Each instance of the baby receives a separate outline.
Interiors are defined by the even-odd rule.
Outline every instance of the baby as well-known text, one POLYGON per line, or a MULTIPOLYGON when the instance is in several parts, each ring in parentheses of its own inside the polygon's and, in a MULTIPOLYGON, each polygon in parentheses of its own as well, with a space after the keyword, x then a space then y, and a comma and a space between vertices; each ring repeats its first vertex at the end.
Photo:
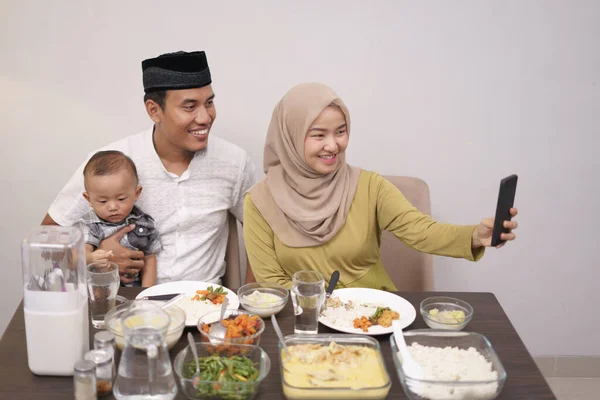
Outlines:
POLYGON ((83 231, 86 243, 86 260, 88 264, 94 262, 109 259, 113 254, 97 248, 102 241, 116 233, 121 229, 134 223, 135 228, 120 240, 121 245, 127 248, 144 252, 144 267, 141 271, 141 283, 139 275, 129 276, 135 278, 133 283, 127 286, 139 286, 148 287, 156 284, 156 253, 162 249, 157 230, 151 217, 134 205, 141 193, 142 188, 139 184, 136 166, 130 158, 121 152, 108 150, 98 152, 92 156, 83 170, 85 190, 82 195, 89 203, 92 210, 81 219, 79 225, 83 231))

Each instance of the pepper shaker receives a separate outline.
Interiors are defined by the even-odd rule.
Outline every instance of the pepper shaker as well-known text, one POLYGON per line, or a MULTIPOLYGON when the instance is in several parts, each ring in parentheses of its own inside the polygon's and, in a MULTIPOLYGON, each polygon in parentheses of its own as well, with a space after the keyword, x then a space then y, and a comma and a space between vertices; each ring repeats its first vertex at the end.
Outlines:
POLYGON ((96 379, 97 396, 100 397, 112 393, 114 372, 112 359, 109 353, 104 350, 91 350, 85 354, 84 358, 95 363, 96 369, 95 373, 96 379))

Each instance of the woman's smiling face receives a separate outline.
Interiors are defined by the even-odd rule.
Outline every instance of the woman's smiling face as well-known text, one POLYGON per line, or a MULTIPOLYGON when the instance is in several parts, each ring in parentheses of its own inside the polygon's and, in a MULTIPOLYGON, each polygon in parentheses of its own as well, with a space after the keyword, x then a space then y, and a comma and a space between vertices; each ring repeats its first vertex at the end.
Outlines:
POLYGON ((307 163, 313 170, 320 174, 325 175, 334 172, 338 169, 341 157, 344 153, 348 145, 349 138, 346 121, 344 114, 339 107, 331 105, 324 109, 311 125, 306 134, 304 144, 304 156, 307 163))

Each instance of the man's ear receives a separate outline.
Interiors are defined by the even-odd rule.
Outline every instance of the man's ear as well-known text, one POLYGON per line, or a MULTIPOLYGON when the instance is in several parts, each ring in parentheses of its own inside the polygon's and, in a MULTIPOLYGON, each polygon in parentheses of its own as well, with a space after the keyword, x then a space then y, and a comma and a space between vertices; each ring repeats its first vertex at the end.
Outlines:
POLYGON ((159 104, 150 99, 148 99, 145 103, 145 105, 147 113, 151 119, 155 124, 161 122, 162 116, 162 109, 159 104))
POLYGON ((142 186, 140 185, 138 185, 136 189, 135 198, 136 202, 137 200, 141 194, 142 190, 142 186))
POLYGON ((83 192, 82 194, 83 196, 90 204, 91 206, 91 203, 89 195, 87 192, 83 192))

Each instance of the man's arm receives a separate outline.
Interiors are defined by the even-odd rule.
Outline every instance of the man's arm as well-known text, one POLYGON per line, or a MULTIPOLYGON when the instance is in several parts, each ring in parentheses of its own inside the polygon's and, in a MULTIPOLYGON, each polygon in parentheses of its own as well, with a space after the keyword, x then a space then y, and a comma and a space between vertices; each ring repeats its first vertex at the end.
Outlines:
POLYGON ((121 275, 121 281, 128 284, 134 280, 132 279, 124 277, 125 274, 135 274, 144 267, 144 253, 141 251, 132 250, 125 247, 120 244, 122 237, 134 229, 136 225, 132 224, 123 228, 113 235, 105 239, 99 244, 98 249, 104 250, 113 254, 110 259, 110 261, 115 263, 119 266, 119 270, 121 275))
POLYGON ((156 254, 152 254, 144 258, 145 263, 144 267, 141 272, 142 280, 142 287, 150 287, 156 285, 157 271, 157 265, 156 254))
POLYGON ((49 214, 46 214, 46 215, 41 223, 42 226, 47 225, 58 225, 52 218, 49 214))

